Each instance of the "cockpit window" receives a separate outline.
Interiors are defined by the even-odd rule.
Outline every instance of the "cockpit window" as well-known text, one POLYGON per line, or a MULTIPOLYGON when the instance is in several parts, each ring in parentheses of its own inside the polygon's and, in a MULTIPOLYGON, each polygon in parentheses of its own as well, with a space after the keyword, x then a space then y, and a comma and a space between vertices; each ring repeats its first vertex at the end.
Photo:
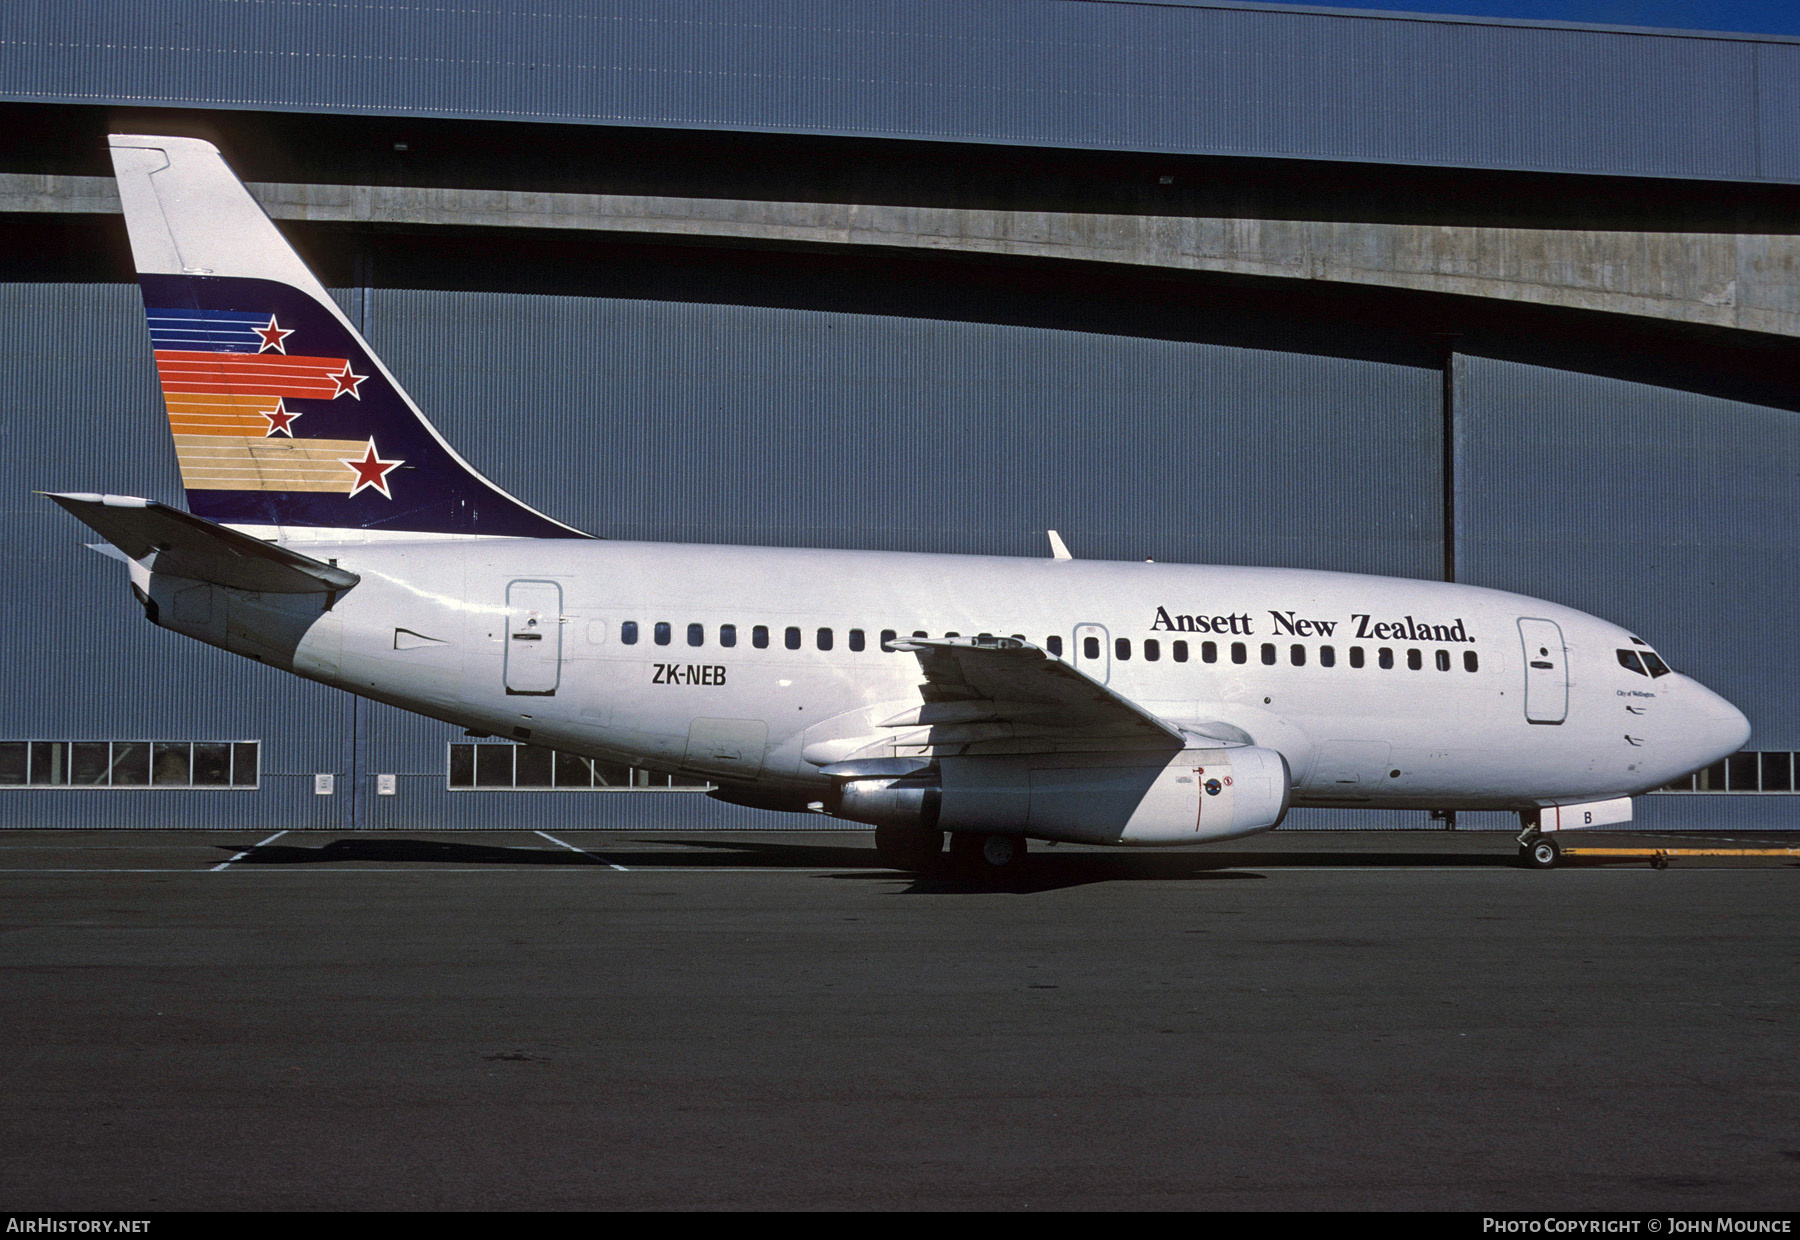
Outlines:
POLYGON ((1667 666, 1656 653, 1647 649, 1642 652, 1643 661, 1652 677, 1658 678, 1671 673, 1672 669, 1667 666))
POLYGON ((1641 661, 1637 652, 1627 649, 1619 649, 1616 653, 1621 666, 1640 675, 1648 675, 1641 661))

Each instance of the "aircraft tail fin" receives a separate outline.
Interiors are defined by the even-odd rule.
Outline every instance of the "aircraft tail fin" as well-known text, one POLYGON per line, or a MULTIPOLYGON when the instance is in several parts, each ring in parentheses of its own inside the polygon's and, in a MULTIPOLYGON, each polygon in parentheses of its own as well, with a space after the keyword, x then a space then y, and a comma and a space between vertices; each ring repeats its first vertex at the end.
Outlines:
POLYGON ((217 522, 297 531, 307 527, 413 534, 572 538, 587 536, 534 510, 491 483, 456 453, 423 415, 211 145, 199 139, 114 134, 109 143, 190 511, 217 522))

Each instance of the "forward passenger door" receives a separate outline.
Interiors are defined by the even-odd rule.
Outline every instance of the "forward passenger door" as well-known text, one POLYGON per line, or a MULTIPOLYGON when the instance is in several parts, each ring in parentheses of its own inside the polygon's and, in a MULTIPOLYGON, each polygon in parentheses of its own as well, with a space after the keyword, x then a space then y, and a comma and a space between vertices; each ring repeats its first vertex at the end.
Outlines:
POLYGON ((1561 724, 1567 717, 1568 685, 1565 647, 1559 626, 1549 620, 1533 618, 1520 618, 1518 622, 1525 660, 1525 711, 1527 722, 1535 724, 1561 724))

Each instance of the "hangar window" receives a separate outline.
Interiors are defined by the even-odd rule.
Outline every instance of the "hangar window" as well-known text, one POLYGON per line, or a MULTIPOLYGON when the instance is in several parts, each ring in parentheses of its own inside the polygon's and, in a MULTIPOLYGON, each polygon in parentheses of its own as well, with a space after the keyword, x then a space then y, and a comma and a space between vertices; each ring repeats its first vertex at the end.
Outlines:
POLYGON ((260 741, 5 741, 0 743, 0 787, 31 788, 190 788, 254 789, 260 786, 260 741))
POLYGON ((1335 665, 1336 659, 1334 646, 1324 645, 1319 649, 1319 662, 1322 667, 1331 667, 1335 665))
POLYGON ((1261 647, 1261 661, 1264 665, 1273 666, 1277 661, 1277 653, 1275 645, 1271 643, 1263 643, 1261 647))
POLYGON ((722 624, 719 629, 719 643, 722 647, 729 648, 735 647, 737 640, 737 627, 733 624, 722 624))
POLYGON ((1307 661, 1307 648, 1302 644, 1296 643, 1290 646, 1290 660, 1293 666, 1304 666, 1307 661))
POLYGON ((893 652, 892 642, 896 639, 897 635, 895 630, 883 629, 880 635, 880 649, 884 652, 893 652))
POLYGON ((1201 644, 1201 653, 1202 661, 1209 664, 1217 662, 1218 654, 1217 642, 1207 641, 1201 644))
POLYGON ((657 622, 654 627, 653 633, 655 644, 665 646, 670 644, 672 637, 672 630, 669 622, 657 622))
POLYGON ((1349 649, 1349 663, 1352 668, 1361 668, 1365 666, 1365 654, 1363 649, 1359 646, 1354 646, 1349 649))
POLYGON ((1247 648, 1245 643, 1235 641, 1231 646, 1231 659, 1234 664, 1241 665, 1247 663, 1247 648))
POLYGON ((702 646, 704 641, 704 625, 697 623, 690 623, 687 627, 687 644, 692 647, 702 646))
POLYGON ((1156 639, 1145 639, 1143 646, 1143 653, 1146 661, 1160 661, 1160 642, 1156 639))
POLYGON ((1446 672, 1451 670, 1451 660, 1450 653, 1446 650, 1440 649, 1435 652, 1435 663, 1438 670, 1446 672))
POLYGON ((822 627, 816 631, 816 644, 818 649, 822 651, 830 651, 833 647, 834 641, 832 628, 822 627))
POLYGON ((866 642, 864 629, 851 629, 848 633, 848 647, 853 652, 864 652, 866 642))
POLYGON ((799 628, 794 626, 790 626, 785 629, 784 636, 784 645, 787 650, 798 650, 801 646, 801 632, 799 628))
POLYGON ((1378 651, 1378 664, 1381 669, 1390 669, 1394 667, 1394 660, 1393 651, 1389 648, 1380 648, 1378 651))
POLYGON ((609 791, 703 791, 713 786, 705 780, 603 762, 543 747, 505 742, 472 743, 455 741, 447 746, 447 785, 450 790, 609 791))
POLYGON ((769 628, 765 625, 755 625, 752 631, 752 645, 758 649, 766 649, 769 645, 769 628))
POLYGON ((1061 658, 1063 654, 1063 647, 1062 638, 1058 635, 1050 635, 1046 640, 1045 649, 1054 657, 1061 658))
POLYGON ((1122 661, 1128 661, 1131 657, 1131 644, 1130 639, 1122 637, 1115 639, 1115 657, 1122 661))
POLYGON ((1796 760, 1800 756, 1790 751, 1744 751, 1658 789, 1658 793, 1712 793, 1793 795, 1800 792, 1800 780, 1796 780, 1796 760))
POLYGON ((1182 640, 1172 642, 1172 657, 1177 662, 1184 663, 1189 661, 1189 646, 1187 642, 1182 640))
POLYGON ((637 644, 639 637, 639 627, 637 621, 623 621, 620 626, 620 640, 622 644, 629 645, 637 644))
POLYGON ((1479 671, 1479 662, 1477 652, 1473 651, 1465 651, 1463 654, 1463 664, 1467 672, 1473 673, 1479 671))

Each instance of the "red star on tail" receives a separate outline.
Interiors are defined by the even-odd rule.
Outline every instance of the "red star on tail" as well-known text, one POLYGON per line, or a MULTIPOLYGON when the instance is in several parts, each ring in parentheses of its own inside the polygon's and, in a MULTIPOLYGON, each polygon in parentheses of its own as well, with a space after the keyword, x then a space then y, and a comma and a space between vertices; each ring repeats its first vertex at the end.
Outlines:
POLYGON ((302 415, 298 412, 286 411, 283 399, 278 397, 275 409, 261 412, 261 416, 268 420, 270 425, 265 437, 272 437, 278 433, 294 438, 291 428, 292 421, 302 415))
POLYGON ((265 352, 272 349, 285 355, 285 346, 283 342, 287 336, 294 334, 294 329, 280 329, 274 315, 272 314, 267 327, 252 329, 262 338, 258 353, 265 352))
POLYGON ((343 372, 329 376, 335 384, 336 389, 333 394, 333 399, 344 394, 349 394, 354 398, 360 400, 360 395, 357 389, 361 382, 365 381, 367 376, 355 375, 351 370, 350 364, 346 360, 343 372))
POLYGON ((401 460, 383 461, 379 456, 374 442, 371 437, 367 444, 364 456, 361 460, 343 460, 342 462, 355 471, 356 480, 348 496, 353 497, 365 489, 374 489, 387 498, 392 498, 386 479, 387 474, 405 462, 401 460))

